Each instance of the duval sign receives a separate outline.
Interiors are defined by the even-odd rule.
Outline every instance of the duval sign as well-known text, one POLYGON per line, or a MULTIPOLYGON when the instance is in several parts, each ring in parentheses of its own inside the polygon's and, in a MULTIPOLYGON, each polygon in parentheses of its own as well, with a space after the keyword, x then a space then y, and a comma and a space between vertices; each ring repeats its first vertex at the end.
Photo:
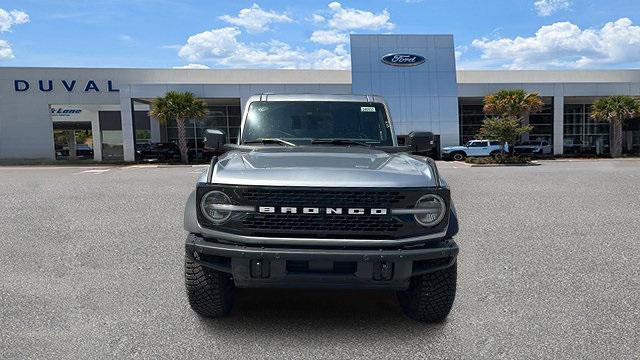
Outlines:
POLYGON ((381 60, 384 64, 395 66, 416 66, 421 64, 426 61, 425 57, 419 55, 402 53, 391 53, 393 54, 388 54, 382 57, 381 60))
POLYGON ((105 82, 97 82, 94 80, 83 81, 81 82, 77 80, 39 80, 33 82, 33 83, 26 80, 14 80, 14 90, 17 92, 25 92, 31 89, 37 90, 41 92, 51 92, 58 88, 68 92, 80 91, 89 92, 99 92, 103 91, 112 92, 118 92, 120 89, 115 88, 112 80, 108 80, 105 82))

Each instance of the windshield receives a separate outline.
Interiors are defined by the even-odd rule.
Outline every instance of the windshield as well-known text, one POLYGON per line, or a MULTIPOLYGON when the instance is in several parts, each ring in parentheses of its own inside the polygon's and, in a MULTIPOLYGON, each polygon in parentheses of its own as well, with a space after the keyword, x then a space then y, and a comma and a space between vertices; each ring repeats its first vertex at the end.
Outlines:
POLYGON ((252 102, 249 108, 241 140, 245 142, 276 138, 299 143, 308 143, 312 140, 325 139, 351 139, 375 145, 393 146, 393 142, 389 123, 382 103, 326 101, 278 101, 276 102, 252 102))

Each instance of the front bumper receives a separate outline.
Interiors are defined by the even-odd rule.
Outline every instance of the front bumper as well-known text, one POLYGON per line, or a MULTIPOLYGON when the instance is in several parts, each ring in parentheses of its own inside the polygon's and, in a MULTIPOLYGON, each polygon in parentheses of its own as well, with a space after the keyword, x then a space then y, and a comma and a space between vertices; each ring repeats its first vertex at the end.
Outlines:
POLYGON ((439 270, 450 266, 455 262, 459 249, 452 239, 433 241, 418 247, 388 249, 370 248, 360 249, 327 247, 323 248, 277 247, 251 246, 222 243, 212 238, 207 238, 191 233, 186 240, 186 253, 202 266, 232 274, 236 287, 294 287, 317 288, 356 288, 407 289, 411 277, 439 270))

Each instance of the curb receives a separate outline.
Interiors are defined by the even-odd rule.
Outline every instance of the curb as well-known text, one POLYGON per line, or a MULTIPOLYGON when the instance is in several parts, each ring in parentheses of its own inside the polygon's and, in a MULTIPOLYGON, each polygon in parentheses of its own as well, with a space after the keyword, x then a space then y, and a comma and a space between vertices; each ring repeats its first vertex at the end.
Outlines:
POLYGON ((204 164, 199 164, 189 165, 177 164, 173 165, 169 164, 159 164, 154 166, 154 167, 159 168, 200 168, 207 167, 210 165, 204 164))
POLYGON ((530 162, 532 163, 522 164, 469 164, 470 167, 523 167, 534 166, 538 166, 542 165, 542 164, 535 162, 530 162))
POLYGON ((624 158, 577 158, 573 159, 569 158, 565 158, 549 159, 550 160, 544 159, 540 159, 540 161, 544 161, 567 162, 585 162, 608 161, 640 161, 640 157, 628 157, 624 158))

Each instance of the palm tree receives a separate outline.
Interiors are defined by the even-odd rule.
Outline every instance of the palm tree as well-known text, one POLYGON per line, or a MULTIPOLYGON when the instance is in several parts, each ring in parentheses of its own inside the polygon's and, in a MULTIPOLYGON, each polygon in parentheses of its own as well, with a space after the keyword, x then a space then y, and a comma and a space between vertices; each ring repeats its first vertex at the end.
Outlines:
POLYGON ((208 112, 207 104, 203 100, 196 98, 193 93, 187 92, 168 91, 164 96, 153 99, 149 116, 155 118, 161 123, 166 124, 174 118, 177 124, 178 134, 178 143, 181 155, 181 159, 184 164, 188 163, 188 150, 186 130, 186 122, 190 119, 202 119, 206 117, 208 112))
MULTIPOLYGON (((522 89, 504 89, 484 98, 484 109, 485 114, 490 114, 505 118, 512 118, 524 125, 529 125, 529 118, 531 114, 540 112, 544 106, 544 103, 537 92, 528 93, 522 89)), ((528 140, 528 133, 523 134, 522 140, 528 140)))
POLYGON ((610 123, 611 133, 610 152, 613 157, 621 156, 622 150, 622 127, 624 122, 630 119, 640 117, 640 100, 629 96, 612 96, 598 99, 594 102, 590 115, 594 120, 608 122, 610 123))
MULTIPOLYGON (((542 110, 544 103, 537 92, 528 93, 522 89, 503 89, 495 93, 484 98, 484 113, 497 116, 510 118, 518 120, 522 122, 528 119, 530 114, 537 113, 542 110)), ((527 120, 524 124, 528 124, 527 120)))
MULTIPOLYGON (((528 132, 532 130, 529 124, 529 118, 530 114, 537 113, 541 111, 545 104, 537 92, 528 93, 522 89, 502 89, 493 94, 489 95, 484 98, 484 103, 483 112, 488 116, 493 117, 493 121, 499 119, 503 122, 496 122, 503 125, 510 124, 515 126, 514 122, 522 126, 519 130, 525 129, 526 131, 519 138, 522 140, 528 140, 528 132), (510 119, 515 121, 509 122, 505 119, 510 119)), ((509 153, 513 152, 513 144, 510 144, 509 153)))

